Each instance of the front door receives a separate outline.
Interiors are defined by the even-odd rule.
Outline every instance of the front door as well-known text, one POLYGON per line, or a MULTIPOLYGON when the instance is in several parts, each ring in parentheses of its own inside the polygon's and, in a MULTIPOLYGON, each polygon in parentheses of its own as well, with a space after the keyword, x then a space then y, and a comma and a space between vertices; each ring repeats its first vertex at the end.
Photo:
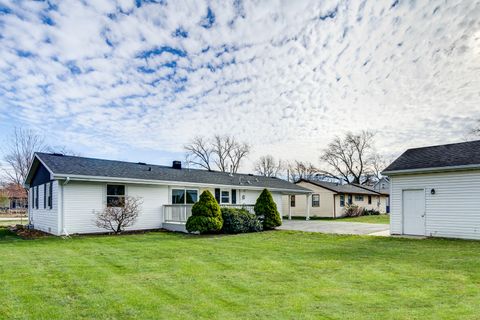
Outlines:
POLYGON ((425 203, 424 190, 403 190, 403 233, 409 235, 425 235, 425 203))

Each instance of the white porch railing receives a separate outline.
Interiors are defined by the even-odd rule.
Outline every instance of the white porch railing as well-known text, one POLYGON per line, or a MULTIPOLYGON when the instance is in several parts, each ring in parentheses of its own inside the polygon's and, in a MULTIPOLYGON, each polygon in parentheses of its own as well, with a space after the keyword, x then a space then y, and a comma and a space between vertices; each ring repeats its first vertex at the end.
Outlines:
MULTIPOLYGON (((193 204, 185 205, 181 205, 176 204, 172 205, 163 205, 163 221, 167 223, 171 222, 176 223, 185 223, 191 215, 191 211, 193 204)), ((219 206, 230 208, 245 209, 250 213, 254 214, 254 204, 222 204, 219 206)))
POLYGON ((187 219, 191 216, 191 210, 193 205, 178 205, 174 204, 176 205, 164 205, 163 209, 164 217, 164 222, 169 222, 186 223, 187 219))
POLYGON ((254 209, 254 205, 252 204, 222 204, 219 206, 229 208, 244 209, 248 211, 249 213, 254 214, 255 214, 254 209))

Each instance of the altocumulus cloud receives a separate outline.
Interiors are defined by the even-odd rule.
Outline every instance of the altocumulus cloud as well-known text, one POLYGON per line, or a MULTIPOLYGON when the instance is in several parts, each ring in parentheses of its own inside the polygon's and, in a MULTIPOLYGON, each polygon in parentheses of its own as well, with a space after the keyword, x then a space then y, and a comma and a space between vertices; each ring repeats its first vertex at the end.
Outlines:
POLYGON ((18 121, 49 133, 65 145, 72 140, 95 155, 104 155, 127 150, 157 150, 176 153, 191 136, 198 134, 229 133, 256 145, 252 160, 259 154, 270 153, 283 158, 296 157, 316 162, 319 150, 335 135, 350 130, 372 129, 377 131, 378 149, 387 154, 395 154, 406 147, 460 140, 475 117, 480 117, 480 5, 478 1, 228 1, 96 1, 3 2, 0 6, 0 110, 18 121))

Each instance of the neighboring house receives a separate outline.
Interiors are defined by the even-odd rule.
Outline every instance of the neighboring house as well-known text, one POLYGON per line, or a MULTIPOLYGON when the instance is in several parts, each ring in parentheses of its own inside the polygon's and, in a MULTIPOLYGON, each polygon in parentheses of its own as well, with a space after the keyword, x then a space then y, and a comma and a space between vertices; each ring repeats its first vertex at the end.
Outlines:
POLYGON ((285 216, 322 217, 338 218, 344 215, 344 210, 347 205, 352 204, 368 209, 378 210, 382 213, 386 213, 387 207, 388 196, 369 188, 353 184, 341 184, 329 182, 306 180, 303 179, 295 184, 311 191, 311 195, 292 195, 289 197, 284 197, 282 206, 283 210, 282 214, 285 216), (308 216, 308 206, 310 213, 308 216))
POLYGON ((476 239, 480 239, 480 141, 469 142, 409 149, 385 169, 382 174, 389 176, 391 184, 391 222, 390 226, 392 234, 399 234, 476 239))
POLYGON ((29 221, 35 228, 56 235, 82 233, 90 233, 107 232, 95 226, 96 213, 102 211, 110 203, 127 196, 141 197, 143 201, 140 214, 135 224, 128 229, 133 230, 164 228, 172 230, 185 231, 185 222, 191 214, 191 208, 203 191, 208 189, 222 206, 244 207, 251 211, 262 190, 266 188, 271 192, 280 212, 282 195, 309 194, 309 190, 280 179, 243 174, 234 174, 212 171, 182 168, 180 161, 174 161, 172 166, 165 166, 69 156, 58 154, 36 153, 25 183, 30 190, 29 221))
POLYGON ((389 199, 390 191, 390 181, 388 177, 382 177, 379 181, 375 183, 372 187, 373 190, 387 196, 387 201, 386 212, 389 213, 390 211, 390 197, 389 199))
POLYGON ((5 199, 0 205, 0 209, 4 210, 8 210, 21 211, 25 212, 28 205, 28 200, 26 191, 22 186, 11 183, 4 186, 0 187, 0 193, 5 199))

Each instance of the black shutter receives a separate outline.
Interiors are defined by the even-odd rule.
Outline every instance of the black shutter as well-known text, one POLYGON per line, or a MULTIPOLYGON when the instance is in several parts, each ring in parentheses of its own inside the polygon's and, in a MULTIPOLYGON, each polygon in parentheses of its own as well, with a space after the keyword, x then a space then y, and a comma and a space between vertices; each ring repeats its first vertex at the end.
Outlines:
POLYGON ((219 188, 215 188, 215 198, 218 203, 220 203, 220 190, 219 188))
POLYGON ((44 203, 44 209, 46 209, 47 192, 46 187, 47 189, 47 184, 44 184, 44 198, 43 196, 44 200, 43 199, 44 203))
POLYGON ((36 186, 35 197, 35 208, 38 209, 39 207, 39 186, 36 186))
POLYGON ((232 193, 231 198, 231 202, 232 204, 236 204, 236 189, 232 189, 231 191, 232 193))

